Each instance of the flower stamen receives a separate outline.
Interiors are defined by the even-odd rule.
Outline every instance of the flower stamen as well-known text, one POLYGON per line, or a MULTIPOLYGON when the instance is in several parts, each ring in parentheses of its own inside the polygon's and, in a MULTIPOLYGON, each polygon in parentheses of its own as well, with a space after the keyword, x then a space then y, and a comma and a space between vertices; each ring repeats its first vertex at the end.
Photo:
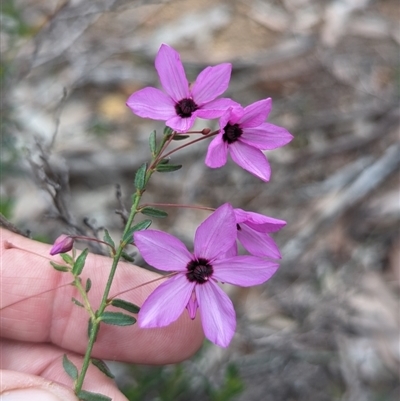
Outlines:
POLYGON ((197 282, 197 284, 203 284, 209 280, 213 273, 213 268, 206 259, 200 258, 199 259, 190 261, 186 267, 188 271, 186 274, 187 279, 191 282, 197 282))
POLYGON ((225 127, 224 129, 223 140, 229 144, 231 144, 237 141, 239 137, 243 134, 241 127, 237 124, 232 125, 228 123, 225 127))
POLYGON ((180 100, 175 106, 176 113, 182 118, 186 118, 191 117, 192 113, 196 111, 198 107, 194 101, 190 98, 187 98, 180 100))

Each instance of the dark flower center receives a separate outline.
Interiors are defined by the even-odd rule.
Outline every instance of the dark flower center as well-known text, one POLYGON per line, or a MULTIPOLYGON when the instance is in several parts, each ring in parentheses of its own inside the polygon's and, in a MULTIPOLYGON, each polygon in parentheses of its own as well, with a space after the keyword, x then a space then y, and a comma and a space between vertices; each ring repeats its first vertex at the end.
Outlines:
POLYGON ((236 142, 238 139, 243 133, 243 132, 239 125, 237 124, 232 125, 228 123, 225 127, 224 129, 223 140, 227 142, 230 144, 236 142))
POLYGON ((208 279, 212 276, 213 272, 213 268, 206 259, 200 258, 199 259, 190 261, 187 266, 188 271, 186 274, 187 279, 191 282, 197 282, 197 284, 203 284, 208 281, 208 279))
POLYGON ((181 100, 176 104, 175 105, 176 114, 183 118, 186 118, 191 116, 193 112, 197 110, 199 108, 198 107, 194 101, 190 98, 186 98, 181 100))
POLYGON ((241 231, 239 230, 241 230, 241 226, 238 224, 236 224, 237 230, 241 231))

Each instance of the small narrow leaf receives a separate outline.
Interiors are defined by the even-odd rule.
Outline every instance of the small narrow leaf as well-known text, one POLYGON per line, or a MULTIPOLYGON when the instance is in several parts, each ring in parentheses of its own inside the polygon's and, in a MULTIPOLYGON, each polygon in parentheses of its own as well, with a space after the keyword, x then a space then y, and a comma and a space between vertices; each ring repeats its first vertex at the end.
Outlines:
POLYGON ((124 300, 120 299, 114 299, 111 301, 111 305, 128 311, 135 314, 139 313, 140 309, 140 307, 134 304, 124 300))
POLYGON ((123 242, 127 243, 131 243, 133 240, 133 233, 137 231, 145 230, 151 225, 152 221, 153 220, 146 219, 130 228, 124 236, 123 238, 123 242))
POLYGON ((80 401, 112 401, 112 398, 109 397, 102 394, 90 392, 89 391, 81 390, 77 395, 80 401))
POLYGON ((168 158, 163 158, 165 159, 161 159, 158 163, 160 165, 168 164, 170 161, 170 159, 168 158))
POLYGON ((91 361, 94 366, 95 366, 103 373, 108 377, 114 379, 115 377, 112 373, 109 368, 103 360, 92 358, 91 361))
POLYGON ((136 319, 132 316, 119 312, 107 312, 107 311, 102 314, 101 318, 102 322, 106 323, 107 324, 121 326, 127 326, 136 323, 136 319))
POLYGON ((147 167, 147 163, 143 163, 137 171, 135 177, 135 182, 134 180, 135 187, 139 190, 143 190, 145 186, 145 179, 147 167))
POLYGON ((95 341, 97 337, 97 336, 100 326, 100 325, 93 326, 93 323, 91 318, 89 318, 88 325, 88 337, 89 339, 91 335, 93 330, 97 330, 97 332, 95 334, 95 341))
POLYGON ((109 233, 107 229, 104 229, 104 241, 110 245, 115 249, 115 244, 109 233))
POLYGON ((131 263, 135 261, 135 260, 132 256, 125 252, 122 252, 121 255, 121 257, 125 259, 126 261, 131 262, 131 263))
POLYGON ((61 253, 60 255, 62 259, 63 259, 65 263, 70 264, 68 265, 73 266, 74 262, 73 258, 68 254, 64 253, 61 253))
POLYGON ((81 303, 81 302, 76 299, 77 298, 72 297, 72 302, 78 306, 83 307, 85 306, 81 303))
POLYGON ((74 364, 69 360, 66 354, 64 354, 63 357, 63 362, 62 360, 63 367, 66 373, 74 380, 76 380, 78 376, 78 370, 74 364))
POLYGON ((182 165, 178 165, 162 164, 158 164, 156 167, 156 171, 161 172, 169 172, 176 171, 182 168, 182 165))
POLYGON ((87 294, 90 290, 92 285, 92 282, 90 278, 88 278, 86 282, 85 289, 85 291, 87 294))
POLYGON ((152 131, 149 137, 149 145, 151 153, 154 157, 156 154, 156 130, 152 131))
POLYGON ((141 212, 141 213, 152 217, 163 218, 168 216, 168 214, 164 211, 156 208, 150 207, 145 207, 139 211, 141 212))
POLYGON ((171 128, 167 126, 166 126, 163 131, 163 135, 168 137, 169 136, 173 134, 174 130, 171 128))
POLYGON ((88 254, 89 250, 86 248, 87 249, 83 250, 76 260, 72 269, 72 273, 76 276, 79 276, 82 272, 83 268, 85 264, 86 258, 88 254))
POLYGON ((63 272, 67 272, 71 269, 67 266, 60 265, 52 261, 50 261, 50 263, 54 269, 58 270, 57 271, 63 272))
POLYGON ((177 141, 186 139, 190 137, 189 135, 184 135, 176 134, 175 136, 174 134, 173 140, 176 140, 177 141))

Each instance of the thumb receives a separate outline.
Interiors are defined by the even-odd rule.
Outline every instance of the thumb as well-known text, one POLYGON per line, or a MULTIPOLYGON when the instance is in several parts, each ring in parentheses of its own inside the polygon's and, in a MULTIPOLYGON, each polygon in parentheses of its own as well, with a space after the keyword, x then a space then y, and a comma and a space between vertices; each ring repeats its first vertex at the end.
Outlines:
POLYGON ((27 400, 32 401, 78 401, 78 398, 74 395, 73 391, 57 383, 50 381, 38 376, 7 370, 1 370, 0 401, 23 401, 27 400))

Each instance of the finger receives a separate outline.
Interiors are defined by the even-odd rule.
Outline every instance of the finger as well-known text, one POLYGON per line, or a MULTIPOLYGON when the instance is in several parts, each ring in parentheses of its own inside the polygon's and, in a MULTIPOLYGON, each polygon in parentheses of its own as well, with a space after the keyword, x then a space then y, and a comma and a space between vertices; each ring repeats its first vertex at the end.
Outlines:
POLYGON ((30 400, 31 401, 78 401, 72 390, 68 389, 63 386, 40 377, 14 371, 0 370, 1 379, 0 384, 0 395, 2 401, 30 400))
MULTIPOLYGON (((71 302, 72 297, 79 300, 80 296, 75 287, 67 285, 71 280, 71 274, 58 272, 50 266, 48 257, 50 246, 39 243, 0 229, 1 263, 2 286, 1 291, 0 333, 2 337, 18 340, 34 342, 50 342, 62 348, 82 354, 86 350, 88 316, 87 312, 71 302)), ((166 328, 140 329, 137 325, 122 327, 102 324, 93 352, 94 357, 141 363, 164 364, 178 362, 191 356, 200 346, 203 340, 200 319, 191 320, 186 312, 179 319, 166 328)), ((90 302, 95 309, 99 306, 111 265, 111 258, 89 254, 81 277, 84 283, 89 276, 93 283, 89 295, 90 302)), ((160 277, 155 273, 140 268, 130 264, 120 263, 109 295, 117 294, 160 277)), ((160 282, 155 282, 125 293, 120 297, 140 306, 148 296, 160 282)), ((61 257, 51 258, 61 264, 61 257)))
MULTIPOLYGON (((8 389, 13 381, 16 388, 27 381, 20 381, 23 377, 18 378, 17 371, 26 375, 33 375, 40 384, 39 378, 46 379, 45 383, 54 382, 64 385, 68 389, 73 388, 73 381, 65 372, 62 365, 62 360, 64 351, 55 346, 48 344, 43 344, 25 343, 8 340, 3 340, 0 346, 0 366, 9 372, 14 371, 14 376, 8 373, 9 381, 4 383, 3 376, 0 387, 6 384, 8 389)), ((84 390, 109 396, 114 401, 126 401, 125 397, 117 388, 114 381, 100 372, 95 366, 90 365, 85 378, 84 390)), ((75 354, 68 354, 68 359, 80 370, 83 358, 75 354)), ((72 391, 69 391, 69 397, 75 401, 72 391)))

